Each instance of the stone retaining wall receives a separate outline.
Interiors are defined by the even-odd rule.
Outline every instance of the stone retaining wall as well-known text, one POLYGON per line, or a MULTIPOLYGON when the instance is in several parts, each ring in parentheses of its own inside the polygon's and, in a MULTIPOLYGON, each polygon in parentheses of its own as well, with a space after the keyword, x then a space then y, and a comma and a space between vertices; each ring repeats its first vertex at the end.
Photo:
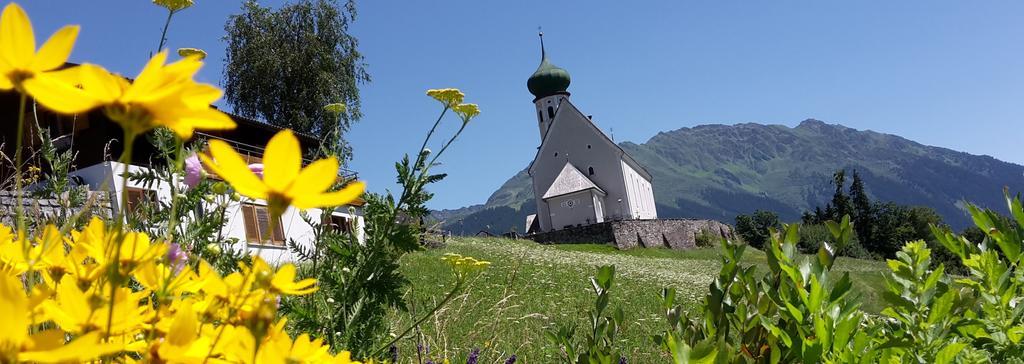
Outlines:
POLYGON ((662 247, 676 249, 690 249, 696 247, 696 237, 704 231, 715 236, 732 238, 733 232, 729 225, 713 220, 687 219, 655 219, 651 220, 631 220, 611 221, 583 226, 574 227, 530 235, 526 238, 545 244, 602 243, 608 243, 614 245, 620 249, 627 249, 641 247, 662 247))
MULTIPOLYGON (((58 199, 38 198, 33 197, 29 194, 25 194, 22 200, 23 210, 28 220, 50 222, 60 213, 60 204, 58 199)), ((106 218, 112 217, 112 209, 105 192, 89 191, 86 200, 93 200, 88 210, 83 217, 87 219, 94 215, 106 218)), ((11 226, 15 224, 14 218, 16 211, 18 193, 14 191, 0 191, 0 223, 11 226)), ((69 213, 74 214, 81 212, 82 207, 70 209, 69 213)))

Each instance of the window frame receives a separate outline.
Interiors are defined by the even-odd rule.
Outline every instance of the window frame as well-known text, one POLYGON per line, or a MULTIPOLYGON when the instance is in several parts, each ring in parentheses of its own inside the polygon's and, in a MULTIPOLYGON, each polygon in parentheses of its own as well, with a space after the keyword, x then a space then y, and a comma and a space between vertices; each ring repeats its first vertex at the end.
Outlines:
POLYGON ((243 228, 245 232, 245 239, 247 244, 268 247, 285 248, 287 239, 284 233, 283 224, 281 217, 276 218, 275 221, 271 221, 268 207, 264 205, 260 205, 251 203, 242 203, 240 207, 243 221, 243 228), (276 222, 276 226, 273 230, 273 235, 264 240, 265 231, 263 225, 269 226, 276 222), (261 224, 261 219, 264 215, 264 223, 261 224))
POLYGON ((124 210, 126 214, 136 214, 139 202, 148 202, 155 203, 156 211, 159 211, 160 206, 157 191, 140 187, 125 186, 123 193, 126 194, 124 210))

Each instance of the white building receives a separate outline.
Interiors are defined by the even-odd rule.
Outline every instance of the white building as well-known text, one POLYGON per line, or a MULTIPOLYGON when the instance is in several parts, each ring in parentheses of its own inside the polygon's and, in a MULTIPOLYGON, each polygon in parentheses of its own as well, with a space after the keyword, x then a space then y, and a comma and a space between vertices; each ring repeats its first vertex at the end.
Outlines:
MULTIPOLYGON (((234 250, 246 250, 253 254, 257 254, 272 265, 299 260, 286 245, 289 240, 293 240, 298 244, 311 248, 315 242, 313 227, 303 220, 298 209, 289 207, 272 229, 266 201, 243 198, 238 201, 228 201, 225 213, 225 223, 220 233, 224 240, 233 241, 234 250)), ((90 190, 112 192, 111 207, 115 217, 122 208, 119 204, 121 194, 127 192, 127 209, 132 212, 132 206, 146 199, 166 202, 170 201, 171 191, 170 186, 165 182, 149 186, 130 180, 123 186, 121 177, 126 165, 118 162, 104 162, 80 169, 70 173, 75 179, 89 186, 90 190)), ((364 220, 362 214, 362 200, 350 204, 333 208, 330 221, 322 221, 343 230, 356 229, 352 231, 361 242, 364 238, 364 220)), ((182 211, 183 215, 214 212, 214 203, 207 203, 204 207, 204 211, 182 211)), ((308 217, 315 219, 321 215, 322 209, 307 209, 306 213, 308 217)), ((133 165, 128 165, 128 170, 134 173, 146 171, 148 167, 133 165)), ((180 184, 178 190, 184 190, 187 186, 180 184)))
POLYGON ((550 63, 543 48, 543 39, 541 39, 542 55, 541 64, 527 82, 529 91, 533 94, 541 140, 537 153, 528 170, 533 182, 534 193, 538 213, 527 218, 527 232, 543 232, 613 220, 630 219, 657 219, 650 173, 616 144, 570 101, 568 89, 570 77, 567 71, 550 63))

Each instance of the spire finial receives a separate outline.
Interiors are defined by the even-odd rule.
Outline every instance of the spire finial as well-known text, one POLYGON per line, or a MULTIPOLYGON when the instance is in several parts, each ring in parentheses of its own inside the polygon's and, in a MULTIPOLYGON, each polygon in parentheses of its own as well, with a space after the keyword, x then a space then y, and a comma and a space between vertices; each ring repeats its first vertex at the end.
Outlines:
POLYGON ((543 35, 542 28, 538 26, 538 33, 540 40, 541 47, 542 53, 542 60, 547 58, 546 57, 545 48, 544 49, 543 35))

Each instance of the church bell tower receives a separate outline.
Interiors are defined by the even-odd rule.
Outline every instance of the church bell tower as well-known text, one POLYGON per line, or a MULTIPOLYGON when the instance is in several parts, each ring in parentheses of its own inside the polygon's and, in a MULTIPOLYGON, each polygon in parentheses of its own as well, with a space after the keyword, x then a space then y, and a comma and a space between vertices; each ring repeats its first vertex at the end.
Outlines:
POLYGON ((543 33, 539 33, 542 55, 541 63, 535 72, 529 78, 527 84, 529 90, 535 97, 534 101, 537 112, 537 117, 541 138, 543 140, 554 118, 562 100, 567 100, 570 94, 567 90, 571 81, 569 73, 565 70, 552 64, 547 58, 543 40, 543 33))

